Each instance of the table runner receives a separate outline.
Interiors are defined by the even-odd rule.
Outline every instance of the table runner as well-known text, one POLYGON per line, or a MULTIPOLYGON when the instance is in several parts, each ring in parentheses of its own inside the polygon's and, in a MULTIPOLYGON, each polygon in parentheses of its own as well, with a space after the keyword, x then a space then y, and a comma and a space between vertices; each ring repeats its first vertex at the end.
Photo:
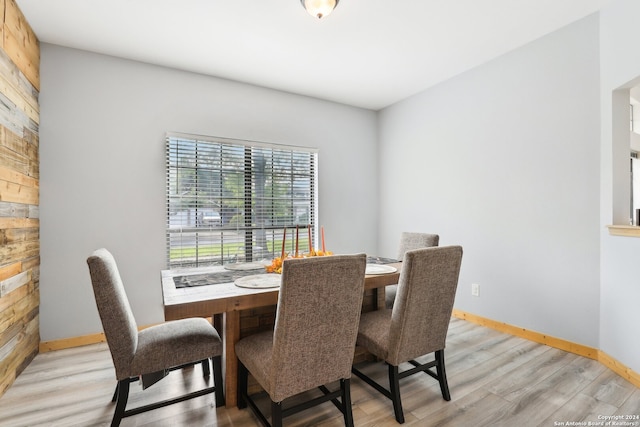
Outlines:
MULTIPOLYGON (((226 270, 213 273, 209 273, 190 275, 177 276, 173 278, 176 288, 180 288, 228 283, 234 282, 236 279, 247 276, 257 274, 264 273, 264 270, 258 269, 252 270, 226 270)), ((387 264, 399 262, 399 260, 388 258, 369 256, 367 256, 367 264, 387 264)))

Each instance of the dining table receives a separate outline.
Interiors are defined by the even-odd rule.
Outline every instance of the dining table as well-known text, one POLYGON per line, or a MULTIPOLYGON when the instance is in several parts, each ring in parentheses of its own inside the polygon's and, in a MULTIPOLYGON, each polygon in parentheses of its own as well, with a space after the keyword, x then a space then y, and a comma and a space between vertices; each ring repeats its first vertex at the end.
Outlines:
MULTIPOLYGON (((240 330, 241 311, 278 304, 279 275, 273 273, 265 274, 264 265, 261 270, 253 263, 240 263, 235 265, 178 268, 161 271, 164 312, 165 321, 194 317, 211 318, 223 341, 223 358, 226 407, 237 407, 237 379, 238 361, 235 351, 235 344, 240 340, 240 330), (252 277, 258 280, 251 281, 252 277)), ((384 287, 398 283, 401 263, 395 259, 382 263, 368 262, 366 270, 372 274, 365 274, 364 292, 373 292, 373 306, 367 309, 384 308, 384 287)), ((381 260, 377 257, 369 257, 368 260, 374 259, 381 260)))

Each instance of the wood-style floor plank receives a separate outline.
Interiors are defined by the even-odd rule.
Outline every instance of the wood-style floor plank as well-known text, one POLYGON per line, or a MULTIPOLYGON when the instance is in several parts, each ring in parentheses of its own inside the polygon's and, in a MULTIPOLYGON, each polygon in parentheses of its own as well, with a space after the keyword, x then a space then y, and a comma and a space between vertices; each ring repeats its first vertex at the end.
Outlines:
MULTIPOLYGON (((474 426, 556 426, 570 422, 595 422, 606 416, 640 416, 640 390, 597 362, 458 319, 452 319, 445 354, 452 401, 443 401, 437 382, 426 375, 415 375, 401 381, 401 392, 407 426, 474 426)), ((0 400, 0 426, 22 427, 55 426, 108 426, 115 406, 110 402, 116 383, 111 358, 106 343, 39 354, 0 400)), ((125 427, 204 426, 217 427, 259 426, 258 422, 248 410, 216 408, 213 394, 124 419, 121 425, 125 427)), ((365 427, 397 427, 391 402, 354 376, 352 382, 352 396, 355 425, 365 427)), ((212 379, 203 379, 200 365, 175 372, 144 392, 133 383, 129 405, 138 405, 199 388, 211 383, 212 379)), ((333 427, 343 426, 343 418, 331 403, 285 418, 285 426, 310 426, 333 427)), ((358 367, 386 385, 387 368, 381 363, 366 363, 358 367)), ((258 398, 261 405, 268 405, 266 395, 258 398)))

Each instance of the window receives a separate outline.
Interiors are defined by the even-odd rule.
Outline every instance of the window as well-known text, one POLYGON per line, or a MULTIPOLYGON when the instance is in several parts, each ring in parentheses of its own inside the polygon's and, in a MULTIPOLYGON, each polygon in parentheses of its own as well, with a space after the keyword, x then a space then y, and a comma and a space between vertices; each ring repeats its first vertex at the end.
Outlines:
POLYGON ((631 196, 631 200, 630 204, 631 208, 630 217, 634 225, 640 225, 640 161, 638 158, 638 152, 632 151, 630 161, 630 176, 631 196))
POLYGON ((610 235, 630 237, 640 237, 639 208, 640 210, 640 166, 637 159, 637 154, 640 150, 640 99, 640 75, 624 85, 612 91, 611 154, 612 190, 611 194, 612 210, 612 224, 608 226, 610 235))
POLYGON ((637 113, 640 111, 640 103, 638 99, 640 96, 640 86, 636 86, 630 89, 630 179, 630 212, 629 216, 631 225, 640 225, 638 214, 638 209, 640 209, 640 166, 638 160, 638 153, 640 150, 640 123, 636 123, 640 120, 640 114, 637 113))
POLYGON ((206 137, 171 133, 166 137, 167 186, 167 248, 169 268, 215 265, 271 259, 282 250, 283 232, 287 232, 286 251, 292 253, 297 232, 301 252, 312 246, 317 232, 317 150, 305 148, 212 137, 206 137))

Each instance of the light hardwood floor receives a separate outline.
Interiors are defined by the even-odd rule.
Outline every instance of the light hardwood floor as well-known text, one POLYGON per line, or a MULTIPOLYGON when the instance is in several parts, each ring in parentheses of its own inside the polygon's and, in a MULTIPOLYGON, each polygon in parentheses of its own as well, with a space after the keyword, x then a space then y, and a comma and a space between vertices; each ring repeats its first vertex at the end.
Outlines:
MULTIPOLYGON (((442 399, 437 382, 427 375, 415 375, 400 382, 407 426, 555 426, 604 421, 602 417, 617 415, 630 418, 640 416, 640 390, 595 361, 476 325, 459 319, 452 319, 445 354, 452 400, 448 403, 442 399)), ((98 344, 78 348, 39 354, 0 400, 0 426, 109 426, 114 407, 110 401, 115 385, 112 363, 106 344, 98 344)), ((213 394, 124 419, 121 426, 259 426, 249 410, 215 408, 213 394)), ((391 403, 357 378, 352 377, 353 414, 356 426, 369 427, 396 426, 391 403)), ((199 366, 174 373, 144 392, 133 383, 130 404, 141 404, 168 391, 178 392, 203 385, 201 370, 199 366)), ((343 426, 342 416, 332 404, 328 403, 285 419, 285 426, 343 426)), ((371 364, 361 369, 385 382, 386 370, 382 364, 371 364)), ((640 426, 640 420, 619 418, 617 425, 640 426)))

